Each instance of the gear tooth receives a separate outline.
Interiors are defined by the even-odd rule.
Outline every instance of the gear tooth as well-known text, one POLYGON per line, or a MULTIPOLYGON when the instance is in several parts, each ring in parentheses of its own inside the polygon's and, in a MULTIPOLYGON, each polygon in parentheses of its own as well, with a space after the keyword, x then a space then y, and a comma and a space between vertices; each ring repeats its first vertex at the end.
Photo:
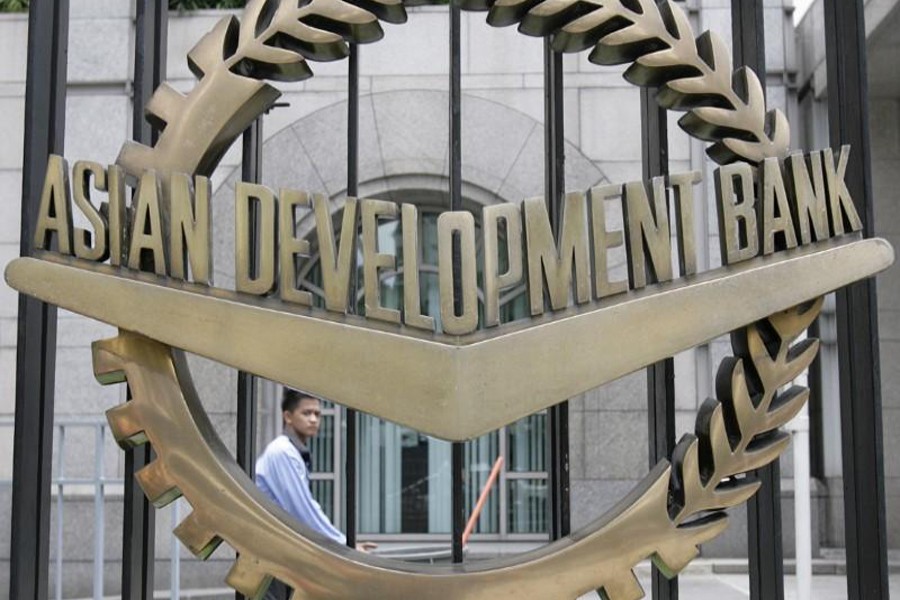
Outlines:
POLYGON ((96 341, 92 343, 92 352, 93 366, 95 377, 102 385, 106 385, 125 382, 126 377, 123 362, 118 353, 114 351, 113 347, 118 338, 109 339, 96 341))
POLYGON ((639 600, 645 597, 644 591, 633 572, 629 571, 627 575, 621 576, 604 585, 601 591, 601 597, 605 600, 639 600))
POLYGON ((181 494, 169 473, 163 462, 159 460, 155 460, 137 472, 135 476, 148 498, 158 509, 165 506, 181 496, 181 494))
POLYGON ((126 449, 140 445, 147 442, 148 440, 143 427, 140 423, 135 410, 134 400, 107 410, 106 415, 112 432, 115 438, 121 447, 126 449))
POLYGON ((237 591, 249 598, 254 599, 261 598, 273 578, 265 572, 258 560, 251 558, 247 554, 243 554, 238 557, 226 578, 226 583, 237 591))
POLYGON ((203 523, 196 510, 189 515, 175 528, 174 533, 183 544, 196 556, 204 560, 208 558, 216 549, 223 540, 203 523))

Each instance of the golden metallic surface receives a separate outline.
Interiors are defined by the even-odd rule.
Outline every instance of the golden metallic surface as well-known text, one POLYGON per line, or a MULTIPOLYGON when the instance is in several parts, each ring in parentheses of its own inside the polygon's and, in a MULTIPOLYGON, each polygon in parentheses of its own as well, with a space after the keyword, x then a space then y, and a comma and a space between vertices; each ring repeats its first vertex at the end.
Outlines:
POLYGON ((787 157, 786 174, 794 193, 792 209, 795 215, 794 219, 799 230, 801 246, 808 244, 815 240, 822 240, 830 237, 828 209, 828 198, 821 152, 811 152, 807 158, 803 153, 795 153, 787 157))
MULTIPOLYGON (((275 230, 277 222, 277 201, 273 192, 265 186, 244 182, 237 182, 235 189, 235 238, 234 242, 235 256, 235 288, 239 292, 262 296, 274 290, 277 284, 276 277, 276 256, 278 251, 278 242, 275 230), (256 229, 251 225, 254 221, 251 216, 255 212, 260 226, 256 229), (255 253, 258 258, 258 265, 252 265, 250 259, 255 253), (251 254, 251 244, 255 240, 256 252, 251 254)), ((301 241, 299 249, 294 247, 298 244, 292 237, 280 240, 282 252, 298 251, 302 252, 308 243, 301 241)), ((298 193, 305 202, 305 195, 298 193)))
POLYGON ((841 235, 846 232, 857 232, 862 230, 862 223, 858 215, 846 182, 845 175, 849 160, 850 146, 845 144, 841 149, 836 165, 832 151, 829 147, 823 150, 823 156, 825 176, 830 204, 830 212, 832 219, 832 235, 841 235))
POLYGON ((574 269, 575 302, 580 305, 591 300, 590 242, 589 244, 587 201, 584 194, 575 192, 567 194, 564 201, 559 239, 557 244, 551 225, 544 198, 531 198, 523 202, 527 262, 528 284, 531 314, 539 315, 544 313, 544 281, 546 285, 551 310, 558 311, 570 305, 570 294, 574 269))
POLYGON ((171 229, 169 237, 170 251, 170 277, 186 281, 189 263, 192 282, 208 285, 212 283, 213 266, 212 261, 212 213, 210 209, 210 181, 207 177, 198 176, 192 181, 186 174, 174 173, 170 179, 169 200, 170 209, 169 220, 171 229))
POLYGON ((761 199, 762 207, 758 216, 761 220, 762 250, 763 254, 771 254, 777 250, 796 248, 798 244, 791 209, 791 205, 785 182, 783 178, 779 160, 775 158, 768 158, 762 163, 760 186, 762 190, 761 199))
POLYGON ((400 311, 386 308, 381 303, 381 285, 379 271, 383 269, 396 270, 396 257, 392 254, 378 252, 378 221, 382 218, 391 219, 396 218, 400 208, 394 202, 380 200, 364 199, 360 200, 361 208, 361 227, 362 231, 365 309, 366 317, 390 323, 400 323, 401 319, 400 311))
POLYGON ((623 246, 624 242, 624 234, 622 230, 606 231, 605 203, 607 200, 621 197, 622 185, 607 185, 593 188, 588 192, 591 205, 595 296, 600 299, 626 292, 628 288, 628 280, 609 281, 609 273, 608 254, 611 249, 623 246))
POLYGON ((632 289, 641 289, 649 283, 657 283, 671 281, 673 277, 670 231, 665 181, 665 177, 654 177, 651 183, 652 193, 649 193, 643 182, 629 183, 625 185, 623 197, 623 217, 626 235, 628 240, 628 268, 632 289))
POLYGON ((255 119, 273 105, 281 93, 264 80, 297 81, 312 76, 305 60, 333 60, 347 55, 347 42, 368 43, 383 37, 378 19, 393 23, 405 23, 406 13, 400 0, 313 0, 309 2, 250 0, 240 21, 234 16, 224 17, 188 54, 188 65, 200 81, 189 93, 183 94, 165 82, 156 90, 147 107, 148 119, 163 131, 153 148, 132 142, 124 144, 117 161, 132 176, 138 176, 147 168, 166 175, 173 172, 209 175, 232 143, 255 119))
POLYGON ((272 250, 280 254, 280 280, 279 284, 280 292, 280 298, 285 301, 307 306, 312 306, 312 294, 307 291, 298 289, 296 256, 308 257, 310 250, 310 245, 307 240, 298 238, 296 232, 296 206, 306 207, 310 204, 307 193, 290 190, 282 190, 280 199, 279 214, 279 239, 276 249, 272 250))
POLYGON ((5 274, 11 287, 42 300, 284 384, 300 388, 443 439, 460 440, 473 438, 746 324, 881 271, 894 262, 893 249, 882 239, 856 241, 834 240, 700 274, 690 280, 658 285, 540 318, 483 331, 464 338, 407 330, 354 317, 327 315, 278 302, 185 283, 161 285, 155 277, 58 257, 45 260, 21 258, 11 262, 5 274), (347 365, 353 365, 354 378, 346 377, 347 365))
POLYGON ((62 254, 70 255, 72 251, 71 241, 72 223, 71 202, 69 180, 69 170, 65 159, 57 155, 51 155, 48 160, 47 171, 42 191, 37 222, 33 239, 33 248, 47 250, 51 248, 51 235, 55 233, 57 242, 56 250, 62 254))
POLYGON ((154 171, 147 171, 142 174, 134 200, 133 219, 128 254, 128 268, 136 270, 151 270, 158 275, 165 276, 167 272, 164 239, 163 212, 161 208, 162 189, 160 180, 154 171))
POLYGON ((403 321, 405 325, 427 331, 434 331, 435 325, 434 318, 421 314, 421 295, 419 278, 420 248, 418 237, 419 229, 418 211, 415 205, 404 203, 401 207, 403 250, 403 274, 404 308, 403 321))
POLYGON ((134 399, 107 412, 113 435, 124 446, 151 441, 158 458, 136 475, 148 498, 161 507, 183 494, 194 509, 174 531, 181 541, 198 556, 206 559, 223 540, 241 555, 225 580, 238 591, 257 599, 274 576, 296 589, 294 598, 348 600, 378 598, 414 598, 424 600, 492 600, 496 598, 574 598, 598 587, 608 600, 637 600, 644 595, 631 570, 642 559, 651 558, 669 577, 678 574, 698 553, 697 546, 723 532, 728 518, 721 510, 749 499, 759 486, 751 477, 734 478, 773 461, 786 446, 786 434, 768 434, 786 423, 806 401, 808 389, 793 388, 779 395, 777 390, 798 375, 816 355, 816 340, 790 345, 818 314, 822 300, 767 318, 766 331, 774 331, 778 339, 763 343, 759 325, 750 325, 737 336, 736 356, 725 360, 720 370, 719 401, 709 400, 698 417, 697 436, 687 435, 679 443, 673 467, 664 460, 611 511, 574 534, 535 551, 509 558, 446 566, 417 566, 359 553, 313 533, 265 497, 245 475, 216 434, 195 394, 182 354, 165 345, 129 332, 93 345, 94 369, 99 380, 106 384, 128 380, 134 399), (744 373, 746 362, 761 374, 762 398, 757 405, 750 398, 744 373), (736 447, 730 446, 725 420, 741 433, 736 447))
POLYGON ((737 163, 716 169, 714 176, 714 182, 719 230, 719 237, 722 263, 730 265, 751 259, 759 254, 759 243, 754 191, 754 176, 752 167, 745 163, 737 163))
POLYGON ((499 299, 502 291, 520 283, 523 277, 522 224, 520 210, 517 205, 507 203, 495 205, 485 206, 482 211, 483 248, 484 264, 483 276, 484 300, 484 326, 489 327, 500 325, 499 299), (499 272, 500 243, 499 237, 499 220, 504 221, 505 247, 507 259, 507 270, 503 273, 499 272))
MULTIPOLYGON (((733 73, 729 49, 719 36, 708 31, 696 37, 684 8, 670 0, 486 0, 490 10, 487 21, 496 27, 519 23, 519 31, 528 35, 551 36, 554 49, 564 52, 578 52, 591 47, 590 61, 602 65, 629 64, 624 77, 635 85, 661 87, 656 99, 666 108, 689 112, 678 122, 693 137, 715 142, 707 153, 721 165, 741 159, 755 164, 770 156, 785 157, 790 146, 790 129, 786 116, 779 110, 767 111, 762 85, 754 72, 744 67, 733 73)), ((464 4, 476 10, 483 0, 464 0, 464 4)))
POLYGON ((697 260, 696 241, 694 225, 694 201, 693 186, 701 182, 702 178, 700 171, 689 172, 669 176, 669 184, 673 191, 675 211, 677 248, 679 261, 679 273, 681 277, 692 275, 697 272, 697 260))
POLYGON ((107 172, 107 182, 108 194, 107 213, 109 237, 110 266, 121 266, 124 261, 124 252, 129 243, 127 223, 125 172, 118 166, 111 165, 107 172))
POLYGON ((73 231, 73 246, 74 256, 87 260, 95 261, 104 260, 107 255, 107 231, 106 220, 91 202, 91 188, 102 192, 106 192, 106 171, 99 163, 87 161, 78 161, 73 168, 73 179, 74 183, 72 192, 74 205, 85 217, 91 225, 91 231, 76 227, 73 231))
POLYGON ((351 268, 356 249, 357 198, 347 198, 344 206, 339 248, 336 247, 330 210, 327 197, 322 194, 314 194, 312 200, 315 214, 316 230, 318 238, 323 289, 326 309, 341 313, 347 312, 350 295, 351 268))
POLYGON ((439 264, 439 289, 442 331, 448 335, 466 335, 476 331, 478 324, 477 281, 476 258, 475 222, 472 213, 459 211, 441 213, 437 221, 439 264), (454 273, 453 253, 454 238, 458 239, 460 259, 460 272, 454 273), (455 303, 455 286, 461 289, 459 307, 455 303))

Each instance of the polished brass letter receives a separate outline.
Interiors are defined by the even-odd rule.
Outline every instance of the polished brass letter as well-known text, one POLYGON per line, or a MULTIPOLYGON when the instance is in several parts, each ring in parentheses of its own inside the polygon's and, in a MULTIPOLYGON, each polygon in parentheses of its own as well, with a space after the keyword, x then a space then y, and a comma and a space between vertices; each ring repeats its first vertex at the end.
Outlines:
POLYGON ((832 149, 824 149, 825 177, 828 191, 833 235, 843 235, 847 227, 852 232, 860 231, 863 226, 845 180, 850 150, 850 145, 843 145, 836 166, 832 149))
POLYGON ((622 230, 606 231, 606 219, 605 202, 609 199, 620 196, 622 192, 622 185, 607 185, 593 188, 589 191, 591 210, 593 241, 593 259, 595 294, 596 298, 600 299, 627 291, 629 282, 622 280, 613 282, 609 281, 608 254, 610 249, 623 246, 624 236, 622 230))
POLYGON ((522 227, 520 210, 517 205, 507 203, 483 207, 482 213, 484 268, 483 278, 484 286, 484 323, 486 327, 500 325, 499 306, 500 293, 506 288, 516 285, 522 280, 523 272, 522 241, 522 227), (505 273, 499 273, 499 223, 501 219, 505 222, 506 240, 507 269, 505 273))
POLYGON ((672 175, 669 179, 669 185, 673 188, 675 207, 676 229, 676 235, 679 263, 679 272, 682 277, 692 275, 697 272, 696 244, 694 224, 694 193, 693 186, 701 181, 701 175, 699 171, 672 175))
POLYGON ((312 196, 318 240, 325 305, 327 310, 342 313, 347 313, 350 288, 351 266, 355 248, 357 213, 357 198, 348 197, 344 206, 340 237, 340 247, 336 249, 328 198, 322 194, 316 194, 312 196))
POLYGON ((647 190, 643 182, 626 183, 623 198, 623 213, 625 229, 628 242, 628 268, 632 289, 640 289, 651 283, 670 281, 673 277, 669 218, 666 198, 665 177, 655 177, 652 181, 652 191, 654 206, 651 207, 647 190))
POLYGON ((139 181, 136 197, 128 256, 128 268, 138 270, 148 270, 152 260, 152 269, 154 273, 162 276, 166 275, 166 260, 164 247, 161 214, 159 202, 161 195, 161 187, 156 172, 151 170, 144 172, 139 181))
POLYGON ((277 212, 276 199, 273 191, 265 186, 238 181, 235 190, 235 282, 236 291, 262 296, 274 290, 276 286, 276 228, 277 212), (250 262, 251 226, 258 223, 257 231, 258 268, 250 262), (256 213, 257 220, 251 219, 251 213, 256 213))
POLYGON ((67 161, 59 155, 50 155, 40 202, 37 224, 34 234, 33 243, 36 249, 49 250, 51 245, 51 234, 55 232, 57 239, 57 251, 62 254, 72 255, 71 240, 72 222, 70 189, 69 185, 67 161))
POLYGON ((793 199, 792 206, 801 244, 806 245, 813 241, 813 230, 816 242, 830 238, 827 193, 821 152, 811 152, 807 159, 801 152, 788 156, 786 174, 790 193, 793 199), (812 231, 809 223, 812 222, 812 231))
POLYGON ((731 264, 755 257, 759 252, 759 245, 756 214, 754 209, 755 199, 753 193, 753 171, 748 163, 735 163, 715 169, 715 183, 719 229, 720 245, 723 264, 731 264))
POLYGON ((298 267, 296 260, 296 256, 308 256, 310 249, 308 240, 296 238, 296 206, 309 207, 309 196, 304 192, 288 189, 282 189, 280 195, 280 205, 279 210, 280 222, 279 229, 280 247, 280 296, 282 300, 306 306, 312 306, 312 296, 310 292, 300 289, 297 281, 298 267))
POLYGON ((567 307, 569 301, 573 266, 575 271, 575 297, 577 304, 590 301, 591 284, 590 261, 590 246, 588 241, 587 206, 584 194, 578 192, 566 194, 560 240, 557 248, 551 228, 546 206, 542 198, 533 198, 524 201, 530 305, 533 316, 544 312, 542 273, 546 279, 552 311, 567 307))
POLYGON ((80 161, 75 164, 73 171, 73 199, 74 203, 90 223, 92 231, 79 228, 74 228, 73 247, 75 256, 86 260, 97 261, 105 261, 107 256, 107 226, 106 219, 91 202, 91 179, 93 179, 93 188, 104 193, 107 189, 106 172, 98 162, 80 161))
POLYGON ((402 214, 404 310, 403 320, 406 325, 434 332, 435 327, 434 318, 421 314, 421 303, 419 281, 419 244, 418 239, 419 223, 418 212, 414 204, 403 204, 401 208, 402 214))
POLYGON ((444 333, 452 335, 466 335, 476 330, 478 322, 477 287, 475 225, 473 214, 462 211, 442 213, 438 219, 439 283, 442 328, 444 333), (458 236, 459 250, 461 256, 460 273, 454 273, 453 256, 454 236, 458 236), (460 277, 459 284, 462 290, 460 306, 456 308, 454 294, 455 277, 460 277))
POLYGON ((210 209, 210 183, 208 178, 200 176, 195 177, 193 195, 191 188, 191 179, 188 175, 176 173, 171 176, 170 193, 170 252, 171 276, 176 279, 187 280, 187 265, 190 264, 191 281, 209 286, 212 281, 212 251, 210 209))
POLYGON ((113 164, 108 167, 107 174, 108 202, 106 209, 107 213, 109 233, 109 243, 110 265, 119 267, 123 262, 127 263, 127 258, 123 253, 128 247, 128 232, 126 226, 127 219, 126 214, 126 196, 125 173, 120 166, 113 164))
POLYGON ((384 308, 381 304, 379 269, 396 269, 396 257, 391 254, 378 253, 378 224, 379 218, 396 218, 399 209, 395 203, 381 200, 363 199, 361 203, 362 236, 363 240, 364 282, 366 317, 394 323, 401 323, 400 310, 384 308))
POLYGON ((782 174, 780 163, 776 157, 765 159, 762 170, 762 216, 761 231, 764 255, 772 254, 777 250, 797 248, 797 240, 788 196, 782 174), (776 245, 775 234, 781 234, 782 244, 776 245))

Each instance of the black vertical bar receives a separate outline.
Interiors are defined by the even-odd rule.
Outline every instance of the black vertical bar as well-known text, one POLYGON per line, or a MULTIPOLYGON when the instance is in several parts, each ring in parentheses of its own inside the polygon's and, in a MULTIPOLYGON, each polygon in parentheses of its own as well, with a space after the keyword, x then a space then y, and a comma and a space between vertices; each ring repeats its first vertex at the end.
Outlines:
MULTIPOLYGON (((460 7, 459 0, 450 0, 449 15, 450 61, 449 78, 450 96, 449 100, 450 180, 450 211, 462 210, 461 179, 461 23, 460 7)), ((465 497, 465 444, 460 442, 454 442, 451 449, 452 491, 451 509, 452 513, 452 558, 454 563, 461 563, 463 559, 463 545, 462 538, 466 522, 465 497)), ((454 305, 458 307, 462 302, 461 285, 461 251, 458 244, 454 244, 453 251, 454 293, 454 305)))
MULTIPOLYGON (((57 308, 20 294, 18 304, 15 431, 14 444, 11 535, 10 597, 25 600, 42 600, 48 596, 48 574, 51 498, 50 488, 52 464, 57 308)), ((31 0, 29 19, 20 244, 20 254, 27 257, 33 253, 33 235, 38 216, 43 177, 50 153, 62 154, 64 144, 68 39, 69 1, 31 0)))
MULTIPOLYGON (((257 417, 258 394, 256 377, 251 373, 238 370, 236 402, 237 406, 236 439, 236 462, 252 480, 254 476, 256 449, 257 417)), ((242 136, 242 167, 241 179, 246 182, 259 183, 261 179, 262 149, 262 117, 258 117, 247 129, 242 136)), ((251 265, 256 265, 258 261, 257 240, 259 225, 259 214, 254 212, 250 228, 249 260, 251 265)), ((236 600, 243 600, 244 595, 236 591, 235 596, 236 600)))
MULTIPOLYGON (((252 479, 256 455, 257 403, 258 397, 255 377, 250 373, 239 371, 237 386, 237 436, 236 461, 252 479)), ((261 179, 262 117, 258 117, 244 132, 242 140, 242 181, 259 183, 261 179)), ((254 222, 250 228, 250 263, 255 265, 258 260, 257 243, 258 223, 254 222)))
MULTIPOLYGON (((675 387, 674 360, 670 357, 651 365, 647 369, 649 463, 651 470, 662 460, 668 460, 675 446, 675 387)), ((647 182, 656 177, 668 176, 668 143, 666 110, 662 108, 656 100, 657 89, 641 88, 642 161, 643 177, 647 182)), ((676 600, 679 596, 677 578, 669 579, 654 565, 651 572, 652 598, 659 600, 676 600)), ((657 215, 659 220, 669 215, 657 215)))
MULTIPOLYGON (((549 37, 544 39, 544 91, 545 127, 545 193, 552 227, 558 239, 561 219, 560 208, 565 189, 563 102, 563 63, 561 54, 553 51, 549 37)), ((570 534, 569 418, 568 401, 549 408, 547 415, 549 483, 548 488, 549 534, 552 541, 570 534)))
MULTIPOLYGON (((784 599, 782 534, 780 495, 780 464, 777 459, 771 465, 756 471, 755 475, 761 484, 759 491, 748 503, 748 549, 751 598, 762 600, 780 600, 784 599)), ((731 0, 735 63, 735 67, 746 66, 754 70, 765 88, 766 76, 763 0, 731 0)))
MULTIPOLYGON (((347 163, 347 197, 355 197, 358 193, 358 157, 359 135, 359 45, 351 43, 348 64, 348 140, 347 163)), ((347 408, 346 413, 346 424, 347 429, 345 463, 345 529, 347 545, 352 548, 356 546, 357 532, 357 434, 359 417, 356 410, 347 408)), ((356 260, 354 251, 352 282, 348 307, 349 314, 356 314, 356 260)))
MULTIPOLYGON (((134 477, 135 473, 151 462, 154 457, 149 443, 125 452, 123 535, 122 598, 149 600, 153 598, 153 589, 155 550, 155 512, 134 477)), ((165 77, 165 61, 168 9, 167 1, 159 0, 136 0, 133 118, 133 140, 149 145, 155 142, 158 133, 144 117, 145 108, 153 92, 165 77)))
MULTIPOLYGON (((840 373, 842 444, 848 597, 854 600, 873 600, 889 598, 886 541, 886 531, 879 350, 875 278, 850 285, 837 293, 838 342, 840 373)), ((866 238, 874 235, 874 210, 872 198, 871 151, 869 138, 867 70, 864 7, 862 1, 826 0, 824 4, 826 26, 829 117, 831 145, 836 148, 848 143, 852 149, 847 170, 846 181, 863 224, 866 238)))

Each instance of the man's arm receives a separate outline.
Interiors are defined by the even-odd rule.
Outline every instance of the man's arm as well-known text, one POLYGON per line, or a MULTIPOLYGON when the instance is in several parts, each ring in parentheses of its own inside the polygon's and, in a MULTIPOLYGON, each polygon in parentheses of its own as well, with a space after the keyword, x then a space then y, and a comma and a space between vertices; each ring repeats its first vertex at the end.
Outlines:
POLYGON ((275 452, 267 462, 267 472, 263 475, 265 483, 275 502, 306 526, 341 544, 346 544, 346 537, 331 522, 322 510, 320 505, 311 495, 308 472, 305 465, 300 457, 288 452, 275 452))

